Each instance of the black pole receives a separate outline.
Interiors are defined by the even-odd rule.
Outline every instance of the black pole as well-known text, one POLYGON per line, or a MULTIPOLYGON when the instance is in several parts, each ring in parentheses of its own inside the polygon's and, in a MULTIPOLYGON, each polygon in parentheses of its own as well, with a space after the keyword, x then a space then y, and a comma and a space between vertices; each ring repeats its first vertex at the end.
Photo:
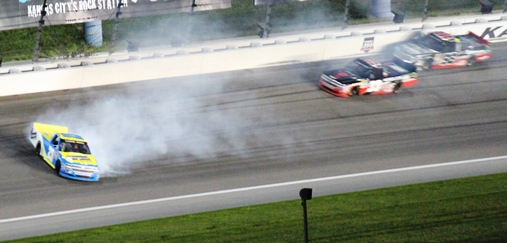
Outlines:
POLYGON ((265 21, 263 31, 263 36, 264 38, 268 38, 269 36, 271 26, 270 28, 271 7, 271 0, 269 0, 267 5, 267 9, 265 21))
POLYGON ((425 0, 425 3, 423 11, 423 15, 422 22, 424 22, 428 17, 428 10, 429 0, 425 0))
POLYGON ((115 18, 115 22, 113 28, 113 32, 111 38, 111 42, 109 46, 109 54, 112 54, 116 45, 116 37, 119 20, 119 16, 122 14, 121 9, 121 8, 123 5, 122 0, 120 0, 118 3, 117 10, 115 18))
POLYGON ((309 243, 308 228, 307 208, 307 206, 306 201, 312 199, 312 189, 310 188, 304 188, 300 190, 299 194, 302 200, 303 213, 304 223, 304 231, 305 243, 309 243))
POLYGON ((343 20, 342 30, 346 28, 347 28, 348 24, 348 19, 350 3, 350 0, 346 0, 345 7, 344 15, 343 20))
POLYGON ((505 0, 504 3, 503 13, 507 12, 507 0, 505 0))
POLYGON ((302 201, 303 212, 304 222, 304 235, 305 243, 307 243, 309 242, 308 231, 308 227, 307 210, 307 206, 306 201, 304 198, 302 201))
POLYGON ((196 0, 192 0, 192 2, 189 19, 188 22, 186 37, 185 43, 186 41, 187 43, 190 38, 193 28, 193 21, 195 12, 194 10, 196 6, 197 8, 196 0))
POLYGON ((41 39, 42 33, 43 33, 44 17, 45 17, 47 13, 46 10, 47 4, 47 0, 44 0, 41 12, 41 17, 39 21, 39 23, 36 40, 33 54, 32 61, 34 63, 38 62, 39 52, 39 47, 41 39))

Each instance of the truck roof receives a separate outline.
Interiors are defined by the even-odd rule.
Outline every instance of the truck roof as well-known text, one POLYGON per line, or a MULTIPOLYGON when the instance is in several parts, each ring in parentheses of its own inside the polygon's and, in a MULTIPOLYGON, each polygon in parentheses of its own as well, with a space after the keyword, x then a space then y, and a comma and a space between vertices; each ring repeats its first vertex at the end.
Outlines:
POLYGON ((58 133, 58 136, 62 139, 69 141, 83 142, 87 142, 81 136, 73 134, 65 133, 58 133))
POLYGON ((437 38, 443 41, 454 41, 454 36, 445 32, 441 31, 435 31, 437 32, 433 32, 430 34, 437 38))
POLYGON ((41 132, 52 133, 66 133, 68 132, 68 128, 64 126, 53 125, 49 124, 37 123, 33 123, 34 128, 38 130, 37 131, 41 132))
POLYGON ((368 66, 375 67, 380 67, 382 66, 380 62, 377 61, 367 57, 360 57, 362 58, 357 58, 356 61, 368 66))

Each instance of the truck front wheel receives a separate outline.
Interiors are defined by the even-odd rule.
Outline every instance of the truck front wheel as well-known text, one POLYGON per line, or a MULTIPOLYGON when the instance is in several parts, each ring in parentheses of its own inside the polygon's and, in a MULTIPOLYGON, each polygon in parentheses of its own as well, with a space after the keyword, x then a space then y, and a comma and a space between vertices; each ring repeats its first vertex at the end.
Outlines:
POLYGON ((427 70, 431 69, 433 63, 433 59, 429 58, 431 59, 426 59, 423 64, 422 68, 425 70, 427 70))
POLYGON ((61 167, 60 161, 57 161, 55 165, 55 170, 57 175, 59 175, 61 167))

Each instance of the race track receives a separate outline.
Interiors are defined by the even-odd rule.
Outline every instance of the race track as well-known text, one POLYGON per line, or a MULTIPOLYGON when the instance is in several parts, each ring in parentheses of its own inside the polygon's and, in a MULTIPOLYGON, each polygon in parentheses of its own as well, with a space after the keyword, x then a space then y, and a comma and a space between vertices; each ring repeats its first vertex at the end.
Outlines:
POLYGON ((0 98, 0 197, 1 203, 0 220, 84 208, 285 182, 405 167, 507 155, 505 143, 507 136, 507 56, 507 44, 493 44, 494 56, 489 62, 470 67, 448 70, 421 71, 418 85, 394 95, 355 97, 348 99, 334 97, 317 89, 317 80, 322 70, 345 64, 348 60, 291 65, 208 75, 158 80, 96 88, 87 90, 74 90, 0 98), (108 173, 99 183, 85 183, 59 178, 34 152, 26 137, 33 121, 54 122, 64 125, 89 139, 91 148, 108 173))

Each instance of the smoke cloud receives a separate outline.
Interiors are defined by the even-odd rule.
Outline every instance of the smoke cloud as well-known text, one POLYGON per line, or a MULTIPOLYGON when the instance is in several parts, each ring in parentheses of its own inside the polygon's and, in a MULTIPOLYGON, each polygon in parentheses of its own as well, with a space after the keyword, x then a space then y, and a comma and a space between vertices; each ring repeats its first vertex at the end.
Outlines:
MULTIPOLYGON (((245 156, 240 153, 250 144, 256 141, 255 135, 249 134, 247 139, 241 130, 244 127, 253 125, 254 121, 247 119, 241 111, 221 108, 211 102, 203 103, 206 98, 199 98, 199 94, 188 92, 199 88, 182 86, 160 90, 155 86, 148 89, 135 89, 131 88, 121 94, 109 92, 102 97, 97 97, 91 93, 87 103, 83 103, 85 99, 71 101, 67 104, 56 105, 41 114, 36 121, 69 127, 69 133, 73 133, 83 136, 88 142, 92 153, 96 158, 99 164, 102 176, 113 176, 130 172, 152 161, 162 161, 162 163, 181 163, 187 161, 189 157, 195 160, 208 160, 220 155, 233 152, 235 156, 245 156)), ((215 82, 202 90, 214 92, 207 88, 221 89, 219 82, 215 82)), ((256 97, 256 92, 248 92, 244 96, 256 97)))
MULTIPOLYGON (((128 173, 149 163, 183 163, 200 160, 205 161, 224 155, 245 157, 257 149, 276 145, 277 153, 291 153, 295 142, 303 141, 297 137, 304 137, 294 130, 288 134, 278 131, 272 131, 278 134, 267 137, 247 128, 262 124, 279 124, 275 115, 277 111, 270 112, 266 110, 264 116, 252 118, 245 113, 253 113, 255 105, 251 105, 247 108, 228 109, 211 99, 201 97, 206 93, 219 93, 227 79, 225 76, 222 80, 213 80, 213 85, 189 84, 185 82, 167 89, 160 89, 156 86, 139 90, 140 85, 132 85, 124 92, 106 93, 102 96, 96 95, 92 90, 86 99, 77 99, 66 104, 57 104, 42 113, 35 121, 69 127, 69 132, 83 136, 88 141, 92 153, 98 161, 102 176, 113 176, 128 173)), ((247 28, 253 27, 252 35, 256 34, 256 23, 264 21, 265 9, 261 8, 259 17, 251 13, 247 16, 239 15, 232 15, 225 19, 218 18, 214 15, 196 14, 190 20, 186 14, 167 19, 162 18, 149 25, 136 22, 135 18, 122 20, 130 26, 124 30, 126 39, 138 41, 140 46, 165 45, 180 39, 184 42, 200 41, 202 39, 217 39, 234 36, 240 26, 247 28)), ((284 17, 286 13, 277 12, 277 16, 272 18, 273 24, 278 28, 291 25, 303 25, 314 26, 318 24, 325 25, 327 13, 334 10, 329 6, 325 6, 329 8, 307 10, 304 15, 284 17)), ((250 90, 245 90, 241 97, 255 102, 257 92, 250 90)))

